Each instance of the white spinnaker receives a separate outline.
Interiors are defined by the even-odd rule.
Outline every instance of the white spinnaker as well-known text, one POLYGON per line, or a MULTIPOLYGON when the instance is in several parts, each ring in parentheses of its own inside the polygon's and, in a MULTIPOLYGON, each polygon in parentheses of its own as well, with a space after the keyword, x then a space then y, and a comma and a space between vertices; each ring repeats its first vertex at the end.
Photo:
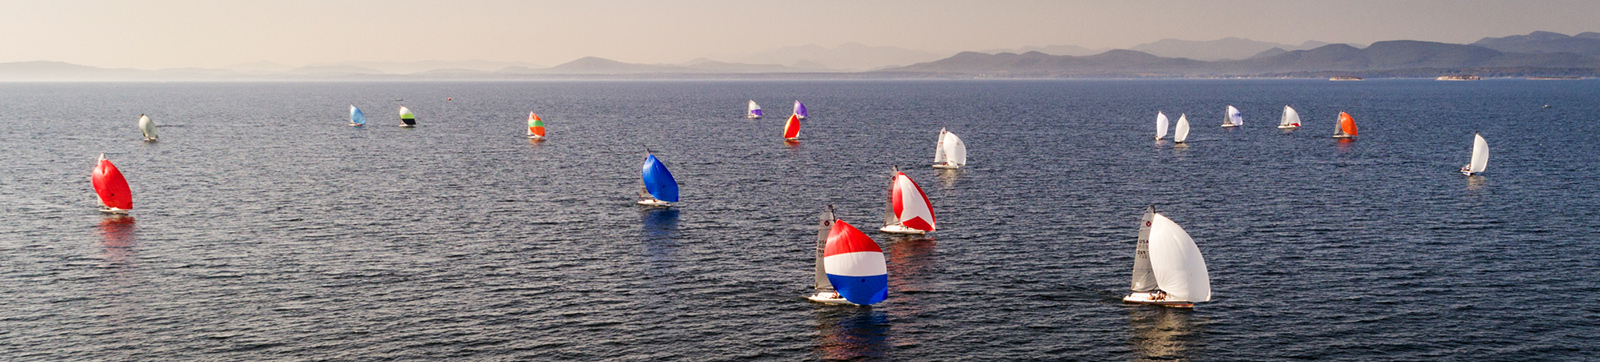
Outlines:
POLYGON ((944 164, 948 160, 945 148, 946 143, 945 140, 948 133, 946 129, 942 128, 936 142, 935 158, 934 163, 937 164, 944 164))
POLYGON ((1181 114, 1179 119, 1176 124, 1174 132, 1174 142, 1185 142, 1190 129, 1189 123, 1186 119, 1186 114, 1181 114))
POLYGON ((1301 122, 1300 117, 1297 112, 1291 107, 1286 105, 1283 114, 1280 124, 1280 126, 1284 126, 1288 125, 1297 124, 1301 122))
POLYGON ((1154 213, 1153 206, 1148 208, 1141 220, 1136 248, 1135 264, 1133 268, 1131 290, 1135 292, 1148 292, 1157 288, 1157 281, 1153 272, 1149 255, 1149 244, 1151 228, 1154 213))
POLYGON ((1237 126, 1241 126, 1243 122, 1241 114, 1239 110, 1233 106, 1229 105, 1227 108, 1228 120, 1232 125, 1237 126))
POLYGON ((902 226, 907 221, 920 217, 933 228, 937 229, 934 217, 925 196, 908 176, 901 174, 895 178, 895 188, 899 192, 901 208, 900 212, 896 216, 899 222, 902 226))
POLYGON ((1469 171, 1473 173, 1483 172, 1486 167, 1489 154, 1489 149, 1485 139, 1479 134, 1475 134, 1475 138, 1474 143, 1469 171))
POLYGON ((1166 292, 1170 300, 1192 302, 1207 302, 1211 297, 1209 278, 1204 259, 1191 237, 1178 225, 1163 215, 1155 214, 1152 223, 1149 244, 1150 261, 1160 290, 1166 292))
POLYGON ((156 126, 152 120, 147 117, 149 116, 142 115, 138 123, 140 129, 146 139, 156 139, 157 137, 156 126))
POLYGON ((941 146, 946 154, 946 159, 951 163, 958 166, 964 166, 967 162, 967 151, 961 139, 953 133, 946 132, 941 143, 941 146))
POLYGON ((1159 139, 1167 135, 1169 122, 1167 116, 1164 115, 1164 113, 1158 112, 1158 116, 1156 122, 1157 130, 1156 135, 1156 139, 1159 139))

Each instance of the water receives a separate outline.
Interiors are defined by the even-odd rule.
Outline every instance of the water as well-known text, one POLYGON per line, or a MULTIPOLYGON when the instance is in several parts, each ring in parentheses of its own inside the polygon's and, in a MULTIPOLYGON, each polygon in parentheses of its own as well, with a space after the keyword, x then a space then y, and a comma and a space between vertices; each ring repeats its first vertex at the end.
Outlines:
POLYGON ((1283 81, 1020 81, 2 84, 0 181, 0 355, 21 359, 122 359, 493 358, 646 360, 872 358, 924 360, 979 359, 1557 359, 1593 356, 1600 317, 1600 252, 1594 232, 1600 224, 1596 81, 1283 81), (923 240, 871 234, 888 253, 892 290, 888 302, 867 309, 809 304, 815 216, 830 202, 850 224, 876 228, 891 165, 899 165, 928 192, 942 230, 923 240), (1215 299, 1191 311, 1124 305, 1139 214, 1152 202, 1195 237, 1209 264, 1215 299), (136 200, 132 220, 101 216, 86 176, 102 152, 128 176, 136 200), (683 201, 671 210, 644 210, 632 205, 646 146, 664 160, 682 184, 683 201), (945 174, 928 167, 940 127, 961 135, 972 154, 968 169, 945 174), (1151 140, 1154 112, 1188 113, 1194 129, 1186 149, 1151 140), (1473 132, 1483 132, 1493 151, 1486 175, 1467 179, 1455 171, 1468 161, 1473 132), (781 124, 794 98, 812 110, 797 146, 781 141, 781 124), (1344 144, 1330 138, 1339 111, 1351 112, 1360 126, 1360 139, 1344 144), (551 140, 533 145, 522 137, 528 110, 546 119, 551 140), (1307 127, 1288 134, 1273 128, 1285 103, 1299 110, 1307 127), (161 142, 140 143, 135 120, 146 112, 160 125, 161 142), (1229 103, 1244 111, 1244 129, 1217 128, 1229 103), (743 120, 746 99, 766 104, 774 118, 743 120), (349 103, 363 108, 371 122, 364 128, 345 127, 349 103), (400 129, 395 111, 403 103, 418 114, 418 128, 400 129))

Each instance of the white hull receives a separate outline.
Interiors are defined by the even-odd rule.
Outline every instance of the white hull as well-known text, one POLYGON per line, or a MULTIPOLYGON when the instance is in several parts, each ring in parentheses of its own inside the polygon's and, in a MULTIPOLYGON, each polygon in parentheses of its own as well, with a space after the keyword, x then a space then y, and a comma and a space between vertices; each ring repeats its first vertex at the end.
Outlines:
POLYGON ((793 137, 795 138, 785 138, 786 141, 797 141, 798 139, 798 137, 793 137))
POLYGON ((148 142, 155 142, 158 140, 155 138, 151 138, 147 137, 143 139, 143 141, 148 142))
POLYGON ((1238 127, 1237 125, 1229 124, 1224 124, 1220 127, 1227 128, 1238 127))
POLYGON ((412 128, 416 127, 414 125, 410 125, 402 124, 403 125, 399 125, 399 127, 404 128, 412 128))
POLYGON ((807 298, 807 299, 813 302, 836 305, 856 305, 848 301, 835 292, 820 292, 807 298))
POLYGON ((926 234, 926 231, 907 227, 900 225, 888 225, 879 229, 881 232, 897 234, 903 234, 922 235, 926 234))
POLYGON ((530 135, 526 137, 531 140, 544 140, 544 137, 535 135, 530 135))
POLYGON ((100 211, 107 214, 124 215, 128 215, 130 210, 115 208, 102 208, 100 211))
POLYGON ((747 115, 747 117, 745 118, 752 119, 760 119, 761 117, 762 116, 747 115))
POLYGON ((357 127, 364 126, 364 124, 355 124, 353 123, 348 125, 348 126, 353 127, 357 127))
POLYGON ((932 165, 933 168, 944 169, 958 169, 962 166, 959 165, 945 164, 936 164, 932 165))
POLYGON ((649 199, 651 200, 641 200, 637 201, 638 206, 639 205, 655 207, 670 207, 671 203, 659 200, 649 199))
POLYGON ((1281 125, 1276 128, 1283 129, 1295 129, 1299 128, 1299 126, 1287 125, 1281 125))
POLYGON ((1334 135, 1333 138, 1340 139, 1354 138, 1354 136, 1344 135, 1334 135))
POLYGON ((1127 303, 1143 304, 1158 305, 1167 307, 1182 308, 1193 308, 1195 303, 1191 302, 1165 299, 1156 299, 1154 293, 1148 292, 1134 292, 1124 297, 1123 301, 1127 303))

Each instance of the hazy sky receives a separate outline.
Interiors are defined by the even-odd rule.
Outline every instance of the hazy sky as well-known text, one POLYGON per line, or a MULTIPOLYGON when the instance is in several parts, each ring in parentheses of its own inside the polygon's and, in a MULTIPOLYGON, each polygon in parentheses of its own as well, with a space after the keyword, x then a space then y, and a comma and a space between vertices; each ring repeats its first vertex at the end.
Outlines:
POLYGON ((1544 30, 1569 34, 1600 30, 1600 1, 1485 1, 1481 0, 1275 1, 676 1, 277 1, 142 1, 0 0, 0 62, 51 60, 97 66, 138 68, 217 67, 265 60, 288 65, 348 61, 489 60, 554 65, 589 55, 629 62, 676 63, 702 56, 811 44, 831 47, 847 42, 941 51, 976 50, 1061 44, 1089 47, 1128 47, 1165 38, 1209 40, 1232 36, 1294 44, 1309 40, 1363 43, 1385 40, 1408 39, 1466 43, 1488 36, 1502 36, 1544 30))

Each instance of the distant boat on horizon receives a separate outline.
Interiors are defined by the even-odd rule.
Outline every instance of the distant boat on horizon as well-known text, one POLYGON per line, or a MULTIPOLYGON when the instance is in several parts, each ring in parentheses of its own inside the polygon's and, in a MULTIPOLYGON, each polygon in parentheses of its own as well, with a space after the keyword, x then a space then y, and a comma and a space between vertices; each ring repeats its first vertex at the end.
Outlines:
POLYGON ((1124 297, 1123 301, 1128 303, 1149 304, 1180 308, 1193 308, 1195 302, 1209 302, 1212 296, 1207 268, 1204 259, 1192 238, 1176 223, 1158 213, 1150 205, 1142 218, 1137 242, 1130 294, 1124 297))
POLYGON ((143 136, 143 140, 147 142, 153 142, 158 140, 155 123, 145 114, 141 114, 138 122, 138 126, 143 136))
POLYGON ((764 115, 762 110, 758 104, 752 100, 749 100, 748 104, 747 113, 746 117, 750 119, 759 119, 764 115))
POLYGON ((1358 133, 1358 130, 1352 116, 1345 112, 1341 112, 1336 126, 1336 132, 1333 136, 1333 138, 1344 139, 1352 139, 1356 137, 1358 133))
POLYGON ((934 163, 931 167, 945 169, 958 169, 966 164, 967 160, 967 153, 965 145, 959 137, 943 128, 941 128, 940 135, 936 143, 935 158, 934 163))
POLYGON ((1278 128, 1292 130, 1300 127, 1300 117, 1294 109, 1287 105, 1284 108, 1283 114, 1278 128))
POLYGON ((91 173, 91 184, 103 206, 101 212, 105 213, 127 215, 133 207, 130 188, 125 178, 118 168, 107 159, 102 152, 99 157, 91 173))
POLYGON ((1356 76, 1333 76, 1328 79, 1331 81, 1363 81, 1364 78, 1356 76))

